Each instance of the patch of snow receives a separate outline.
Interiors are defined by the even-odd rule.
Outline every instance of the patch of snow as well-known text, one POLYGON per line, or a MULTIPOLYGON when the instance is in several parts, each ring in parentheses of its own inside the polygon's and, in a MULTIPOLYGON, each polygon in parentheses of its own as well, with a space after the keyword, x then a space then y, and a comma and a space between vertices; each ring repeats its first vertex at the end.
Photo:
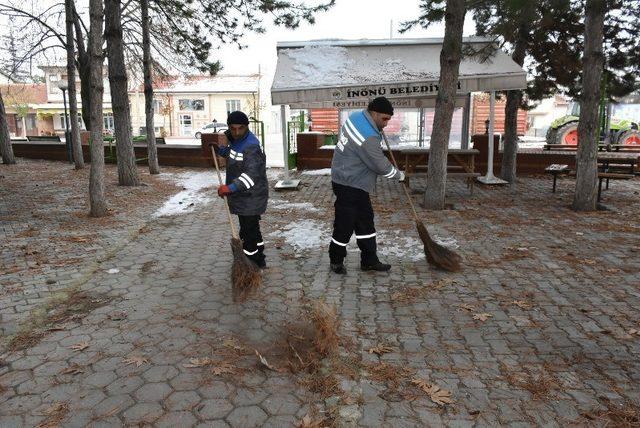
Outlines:
POLYGON ((292 246, 296 250, 303 250, 323 248, 328 245, 328 241, 331 233, 328 229, 326 223, 322 223, 314 220, 303 220, 293 222, 285 226, 283 230, 278 230, 270 233, 269 236, 276 237, 283 237, 286 243, 292 246))
MULTIPOLYGON (((387 256, 396 257, 400 259, 408 259, 413 261, 417 261, 425 258, 424 251, 424 247, 422 242, 416 234, 407 236, 398 232, 391 232, 383 231, 378 233, 378 251, 380 255, 387 256)), ((453 249, 460 247, 457 242, 453 237, 443 237, 433 236, 435 242, 448 248, 453 249)))
POLYGON ((272 203, 271 208, 278 210, 287 210, 291 209, 300 210, 311 212, 316 212, 321 211, 311 203, 307 202, 297 203, 274 201, 273 200, 269 202, 272 203))
POLYGON ((398 232, 388 232, 384 231, 378 233, 377 239, 378 251, 379 254, 386 257, 394 257, 405 260, 417 261, 425 257, 422 243, 418 237, 402 235, 398 232))
POLYGON ((293 64, 292 68, 287 70, 286 75, 275 75, 276 87, 286 81, 287 86, 300 87, 311 84, 316 85, 322 85, 340 82, 340 84, 361 85, 380 82, 381 77, 388 82, 398 82, 410 80, 429 79, 438 79, 438 73, 425 71, 422 63, 413 64, 408 68, 406 58, 388 58, 380 61, 376 49, 346 48, 342 46, 318 45, 309 45, 301 48, 283 49, 280 54, 287 58, 287 62, 293 64))
POLYGON ((347 48, 336 46, 309 46, 302 48, 285 50, 285 55, 289 57, 294 64, 293 71, 293 75, 289 77, 292 82, 298 83, 328 81, 340 81, 353 61, 349 56, 347 48))
POLYGON ((435 242, 450 249, 455 249, 459 248, 459 245, 456 239, 452 237, 446 237, 434 236, 433 239, 435 242))
MULTIPOLYGON (((212 193, 207 194, 202 191, 218 185, 218 178, 214 171, 191 171, 179 174, 165 173, 161 174, 161 178, 173 181, 182 186, 183 190, 169 198, 153 215, 154 218, 186 213, 194 211, 199 206, 204 205, 212 200, 212 193)), ((222 172, 223 176, 224 181, 224 172, 222 172)))
POLYGON ((115 274, 120 272, 120 270, 116 268, 112 268, 108 270, 107 269, 107 273, 111 274, 115 274))
POLYGON ((302 175, 319 176, 330 176, 331 174, 331 168, 323 168, 325 169, 310 170, 306 170, 301 173, 302 175))

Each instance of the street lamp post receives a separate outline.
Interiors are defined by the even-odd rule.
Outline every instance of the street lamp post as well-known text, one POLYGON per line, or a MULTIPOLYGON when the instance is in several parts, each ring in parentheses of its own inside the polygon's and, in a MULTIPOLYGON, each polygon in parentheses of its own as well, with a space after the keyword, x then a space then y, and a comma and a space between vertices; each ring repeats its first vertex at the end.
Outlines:
POLYGON ((65 142, 67 153, 68 162, 72 163, 74 162, 73 155, 72 147, 71 134, 69 127, 69 123, 67 111, 66 94, 68 87, 67 83, 63 79, 58 85, 59 89, 61 89, 63 94, 64 111, 65 133, 65 142))

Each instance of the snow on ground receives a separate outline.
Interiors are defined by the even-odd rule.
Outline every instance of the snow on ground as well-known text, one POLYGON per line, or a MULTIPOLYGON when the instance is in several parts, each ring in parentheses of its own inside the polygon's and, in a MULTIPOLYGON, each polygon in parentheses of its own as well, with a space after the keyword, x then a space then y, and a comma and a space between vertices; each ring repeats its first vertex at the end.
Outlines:
MULTIPOLYGON (((269 233, 270 237, 282 237, 288 245, 292 246, 296 251, 321 249, 328 247, 331 236, 330 222, 322 222, 315 220, 293 221, 282 229, 269 233)), ((387 258, 416 261, 424 259, 425 257, 422 243, 418 237, 416 232, 415 236, 408 236, 398 231, 377 231, 378 253, 383 262, 387 258)), ((435 241, 451 249, 458 248, 457 240, 450 237, 434 237, 435 241)), ((355 237, 353 234, 347 248, 349 253, 359 255, 359 251, 355 237)))
POLYGON ((274 237, 280 237, 284 238, 286 243, 292 246, 296 251, 322 248, 326 246, 331 233, 326 224, 315 220, 302 220, 292 222, 285 226, 283 230, 278 230, 270 233, 269 236, 274 237))
MULTIPOLYGON (((422 242, 417 235, 417 231, 412 235, 408 236, 404 233, 395 231, 391 232, 387 231, 382 231, 377 234, 378 253, 382 256, 395 257, 402 259, 409 259, 413 261, 417 261, 425 258, 424 251, 424 247, 422 242)), ((457 242, 453 237, 443 237, 433 236, 435 242, 448 248, 453 249, 460 247, 457 242)))
MULTIPOLYGON (((212 200, 213 191, 203 192, 206 189, 210 189, 218 185, 218 178, 214 171, 191 171, 179 174, 163 173, 159 176, 164 179, 173 181, 182 186, 183 190, 173 196, 165 202, 163 206, 154 212, 153 217, 160 217, 186 213, 190 212, 212 200)), ((223 176, 224 181, 224 172, 222 172, 223 176)))
POLYGON ((408 259, 413 261, 417 261, 425 257, 422 243, 417 236, 407 236, 396 231, 392 232, 382 231, 377 234, 378 255, 384 263, 384 257, 391 257, 405 260, 408 259))
POLYGON ((319 176, 330 176, 331 174, 331 168, 323 168, 325 169, 307 170, 306 170, 301 173, 302 175, 319 176))
POLYGON ((307 202, 297 203, 286 202, 279 200, 271 200, 269 201, 271 209, 282 210, 301 210, 309 212, 316 212, 321 211, 316 207, 311 203, 307 202))

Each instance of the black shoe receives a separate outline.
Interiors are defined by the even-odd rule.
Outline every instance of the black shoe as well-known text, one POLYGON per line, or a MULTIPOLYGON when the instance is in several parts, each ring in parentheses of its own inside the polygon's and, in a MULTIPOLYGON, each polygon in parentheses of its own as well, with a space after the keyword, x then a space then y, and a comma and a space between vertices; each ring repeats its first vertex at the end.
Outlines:
POLYGON ((331 269, 334 273, 343 275, 347 274, 347 271, 343 263, 335 264, 331 263, 330 266, 331 269))
POLYGON ((378 262, 371 264, 365 264, 361 263, 361 270, 366 271, 379 271, 383 272, 388 271, 392 268, 390 264, 385 264, 378 261, 378 262))

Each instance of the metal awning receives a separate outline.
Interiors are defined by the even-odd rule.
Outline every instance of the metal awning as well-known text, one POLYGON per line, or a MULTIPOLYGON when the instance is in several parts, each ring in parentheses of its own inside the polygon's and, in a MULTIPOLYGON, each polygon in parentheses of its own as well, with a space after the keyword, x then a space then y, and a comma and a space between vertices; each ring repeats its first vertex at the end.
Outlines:
MULTIPOLYGON (((294 108, 330 107, 339 108, 360 108, 366 105, 366 100, 382 95, 387 97, 398 107, 430 107, 434 105, 437 93, 440 67, 439 58, 442 45, 442 38, 423 39, 349 40, 327 40, 292 42, 279 42, 277 46, 277 66, 271 91, 273 105, 289 105, 294 108)), ((458 93, 461 97, 470 92, 497 91, 526 88, 526 72, 505 53, 498 48, 491 57, 483 61, 478 57, 464 57, 460 65, 458 93)), ((464 44, 477 51, 492 44, 489 38, 470 37, 463 40, 464 44)))

